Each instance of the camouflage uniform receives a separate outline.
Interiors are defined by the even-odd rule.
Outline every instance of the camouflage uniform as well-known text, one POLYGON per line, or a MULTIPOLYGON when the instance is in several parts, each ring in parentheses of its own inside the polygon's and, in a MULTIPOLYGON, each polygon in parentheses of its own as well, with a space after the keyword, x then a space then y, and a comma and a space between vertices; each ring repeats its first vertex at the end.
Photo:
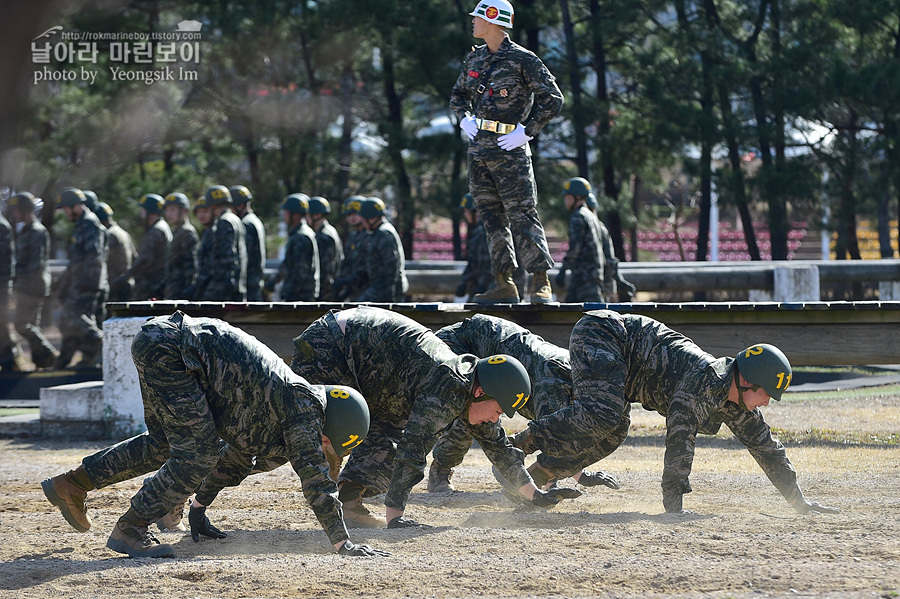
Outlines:
POLYGON ((208 229, 201 240, 201 250, 198 254, 199 270, 192 296, 202 301, 246 301, 247 287, 247 262, 246 235, 244 226, 240 219, 231 210, 225 210, 208 229))
POLYGON ((325 301, 333 299, 333 287, 334 281, 341 269, 344 258, 344 254, 340 237, 336 229, 328 221, 324 221, 319 230, 315 232, 315 236, 318 250, 320 279, 320 290, 317 299, 325 301))
MULTIPOLYGON (((477 357, 469 354, 458 356, 424 326, 402 315, 375 307, 360 307, 341 312, 333 310, 314 322, 295 341, 291 368, 309 381, 349 385, 360 391, 368 402, 372 420, 368 436, 351 454, 338 482, 350 482, 363 486, 365 497, 387 492, 385 506, 403 511, 413 486, 423 479, 427 455, 439 435, 467 412, 474 380, 477 357)), ((479 425, 467 425, 489 458, 507 478, 519 488, 531 481, 521 462, 521 453, 511 445, 499 422, 479 425)))
POLYGON ((39 367, 52 365, 51 359, 57 352, 43 334, 40 327, 41 316, 44 303, 50 292, 51 276, 49 267, 50 241, 49 233, 39 220, 35 220, 24 227, 16 236, 16 276, 14 288, 16 295, 16 305, 15 328, 28 342, 31 348, 32 361, 39 367))
POLYGON ((12 228, 4 216, 0 215, 0 368, 5 370, 12 369, 15 364, 15 343, 10 335, 9 326, 9 305, 11 289, 11 283, 15 275, 15 248, 12 228))
POLYGON ((602 225, 596 215, 584 205, 572 212, 569 222, 569 247, 561 268, 572 272, 565 290, 567 291, 565 301, 569 303, 600 302, 605 301, 602 294, 601 285, 604 278, 603 232, 601 229, 602 225))
POLYGON ((106 266, 108 247, 107 232, 94 213, 85 208, 80 218, 74 224, 68 250, 69 263, 60 283, 59 297, 62 304, 60 327, 63 339, 58 366, 66 366, 76 351, 80 349, 86 358, 94 358, 101 352, 102 334, 96 322, 96 311, 101 295, 109 290, 106 266))
POLYGON ((158 470, 131 500, 131 506, 141 519, 154 522, 184 501, 207 475, 223 482, 241 478, 249 472, 253 456, 287 456, 301 480, 303 493, 333 544, 348 539, 334 482, 329 478, 329 466, 321 449, 326 400, 323 388, 309 384, 286 367, 282 359, 252 336, 217 319, 191 318, 178 312, 170 316, 153 318, 144 325, 132 344, 132 354, 139 376, 148 431, 83 459, 82 466, 95 487, 100 488, 158 470), (229 444, 220 458, 220 437, 229 444))
POLYGON ((137 252, 130 234, 117 224, 113 222, 107 230, 109 245, 107 262, 108 278, 110 282, 109 301, 120 302, 131 300, 134 290, 134 280, 128 273, 132 266, 137 252))
POLYGON ((241 219, 244 225, 246 234, 247 260, 247 301, 262 301, 262 292, 265 281, 264 275, 266 256, 266 235, 264 225, 255 213, 248 208, 247 212, 241 219))
POLYGON ((132 299, 140 301, 154 298, 161 299, 165 296, 165 275, 169 254, 169 247, 173 237, 170 227, 163 217, 159 217, 157 221, 147 229, 140 243, 137 256, 129 272, 135 282, 132 299))
POLYGON ((286 302, 307 301, 315 301, 318 294, 320 281, 318 248, 313 230, 303 221, 302 221, 290 231, 284 258, 275 279, 269 283, 271 287, 279 280, 283 281, 280 293, 281 300, 286 302))
MULTIPOLYGON (((472 353, 481 358, 497 354, 508 354, 518 359, 525 367, 533 384, 532 399, 519 410, 519 414, 529 420, 543 417, 573 403, 574 397, 568 351, 546 341, 541 337, 514 323, 498 317, 478 314, 461 322, 437 330, 436 335, 458 354, 472 353)), ((472 437, 458 420, 445 435, 438 441, 433 450, 434 463, 441 469, 449 469, 461 464, 472 443, 472 437)), ((538 447, 543 448, 544 439, 536 439, 538 447)))
POLYGON ((355 300, 361 302, 401 302, 405 300, 405 296, 409 286, 405 271, 405 256, 399 236, 392 224, 383 220, 376 230, 369 232, 366 248, 366 271, 367 285, 355 300))
POLYGON ((529 431, 555 442, 544 444, 544 453, 551 453, 560 460, 549 467, 564 475, 573 472, 597 459, 592 454, 603 454, 608 448, 602 446, 607 436, 618 430, 627 430, 631 400, 666 417, 667 429, 662 488, 666 511, 681 511, 682 495, 691 491, 689 480, 697 433, 715 434, 723 422, 747 448, 773 484, 792 505, 804 500, 795 471, 781 443, 775 439, 758 409, 747 412, 727 399, 733 378, 733 358, 715 358, 701 349, 689 339, 649 317, 599 310, 589 312, 573 328, 570 343, 573 382, 576 390, 574 405, 528 424, 529 431), (569 457, 579 451, 590 457, 578 461, 569 457))
POLYGON ((366 285, 367 279, 366 264, 368 232, 357 228, 348 234, 344 248, 344 258, 338 279, 342 286, 346 285, 349 289, 349 295, 345 298, 334 298, 339 300, 357 297, 366 285))
POLYGON ((484 224, 479 220, 468 232, 466 248, 467 265, 462 275, 462 282, 459 289, 465 288, 465 294, 457 294, 471 296, 486 290, 492 281, 491 270, 491 258, 484 224))
MULTIPOLYGON (((528 272, 548 271, 554 264, 536 208, 537 194, 529 144, 507 152, 497 145, 497 133, 479 130, 475 138, 469 142, 468 167, 469 188, 486 228, 490 246, 492 273, 511 273, 518 267, 513 242, 513 231, 520 244, 521 257, 528 272)), ((507 37, 493 55, 486 45, 478 46, 467 56, 452 92, 450 107, 461 121, 468 113, 477 117, 512 124, 523 123, 527 135, 534 136, 559 112, 563 104, 563 97, 552 74, 535 54, 513 42, 507 37)))
POLYGON ((172 241, 169 248, 169 258, 167 263, 165 297, 167 299, 189 299, 188 292, 195 281, 198 270, 198 247, 200 242, 198 233, 190 221, 186 221, 173 231, 172 241))

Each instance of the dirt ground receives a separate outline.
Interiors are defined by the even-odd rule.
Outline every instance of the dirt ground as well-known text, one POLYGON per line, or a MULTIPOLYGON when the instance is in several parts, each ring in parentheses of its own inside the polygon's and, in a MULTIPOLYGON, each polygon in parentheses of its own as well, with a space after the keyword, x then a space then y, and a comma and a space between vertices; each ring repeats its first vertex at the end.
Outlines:
MULTIPOLYGON (((40 480, 76 466, 81 457, 101 447, 98 443, 65 443, 31 439, 0 439, 0 598, 241 597, 494 597, 705 598, 820 597, 837 598, 900 597, 900 423, 900 395, 875 393, 849 399, 787 400, 764 410, 770 424, 792 440, 786 446, 808 497, 844 510, 838 515, 799 516, 786 504, 742 446, 727 434, 700 439, 691 480, 695 491, 684 500, 693 515, 675 516, 663 513, 659 483, 663 456, 663 431, 660 417, 638 410, 630 440, 601 465, 621 481, 621 490, 585 489, 585 495, 545 512, 513 507, 500 493, 481 450, 472 450, 454 476, 457 493, 441 496, 426 494, 423 482, 414 489, 407 515, 435 526, 434 530, 351 530, 353 539, 393 553, 382 559, 343 558, 334 554, 301 493, 298 480, 288 466, 255 477, 221 495, 208 514, 229 536, 226 540, 195 543, 186 534, 162 533, 159 538, 174 544, 179 558, 130 560, 104 548, 107 537, 141 480, 128 481, 88 495, 94 526, 87 534, 75 533, 41 494, 40 480), (832 431, 827 435, 809 435, 814 431, 832 431)), ((381 510, 376 497, 369 507, 381 510)))

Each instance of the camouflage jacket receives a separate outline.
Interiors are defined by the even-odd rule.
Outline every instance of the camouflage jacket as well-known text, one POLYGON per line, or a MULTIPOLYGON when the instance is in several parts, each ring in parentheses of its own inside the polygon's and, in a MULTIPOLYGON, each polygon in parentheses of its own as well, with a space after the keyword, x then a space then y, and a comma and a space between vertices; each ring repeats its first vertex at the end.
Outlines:
MULTIPOLYGON (((477 357, 471 354, 457 355, 430 330, 409 318, 388 310, 366 306, 343 311, 332 310, 322 317, 332 333, 332 339, 313 339, 314 344, 337 345, 355 381, 353 385, 366 397, 374 423, 379 417, 406 421, 405 429, 396 450, 391 481, 385 500, 385 506, 401 510, 405 508, 412 487, 423 479, 427 454, 439 436, 459 417, 465 413, 471 398, 477 357), (338 322, 338 316, 345 324, 343 332, 338 322)), ((465 423, 488 457, 508 479, 520 488, 531 480, 523 465, 520 451, 513 448, 499 424, 470 425, 465 423)), ((326 351, 319 351, 301 337, 296 338, 293 365, 315 360, 326 351)))
POLYGON ((280 293, 281 300, 289 302, 302 301, 314 301, 318 295, 320 279, 318 249, 314 232, 305 222, 301 222, 290 231, 283 261, 279 268, 277 278, 283 281, 280 293))
POLYGON ((187 370, 195 375, 204 391, 219 434, 228 444, 230 451, 209 475, 215 477, 228 470, 237 455, 248 461, 255 456, 283 455, 287 457, 301 480, 303 494, 333 544, 349 538, 343 521, 335 483, 329 476, 329 466, 321 448, 326 400, 324 387, 311 385, 291 371, 281 358, 255 338, 220 320, 208 318, 191 318, 179 312, 169 317, 157 317, 182 320, 180 345, 187 370))
MULTIPOLYGON (((231 210, 225 210, 214 222, 209 229, 210 240, 207 254, 199 264, 196 288, 203 293, 198 299, 209 301, 242 301, 246 296, 247 253, 244 224, 231 210)), ((201 246, 205 240, 205 234, 201 246)))
POLYGON ((17 293, 23 294, 34 297, 43 298, 49 295, 51 276, 49 268, 50 240, 48 230, 36 219, 16 235, 16 264, 15 289, 17 293))
POLYGON ((368 239, 368 231, 357 229, 348 234, 344 248, 344 259, 341 267, 340 278, 351 283, 351 297, 356 297, 365 286, 367 280, 366 267, 366 247, 368 239))
POLYGON ((190 222, 185 221, 182 225, 173 230, 173 237, 170 245, 169 256, 166 272, 166 278, 165 299, 189 299, 186 292, 194 283, 198 270, 198 256, 199 236, 196 230, 190 222))
POLYGON ((559 347, 513 322, 494 316, 477 314, 458 323, 444 327, 435 334, 457 354, 470 353, 482 358, 498 354, 508 354, 518 359, 526 369, 532 382, 532 400, 519 409, 518 413, 530 420, 548 415, 573 403, 574 395, 568 350, 559 347))
POLYGON ((358 296, 356 301, 365 302, 403 302, 409 286, 405 271, 405 256, 399 236, 395 228, 384 219, 377 229, 369 233, 366 248, 366 267, 367 285, 358 296))
POLYGON ((563 268, 572 271, 573 279, 578 279, 586 283, 595 283, 599 285, 603 279, 604 263, 602 226, 596 215, 583 204, 579 209, 572 212, 569 222, 569 247, 563 262, 563 268))
POLYGON ((247 255, 247 289, 248 295, 252 294, 258 300, 264 284, 264 276, 266 255, 266 235, 264 225, 255 213, 249 210, 241 219, 245 227, 247 255))
POLYGON ((110 281, 114 281, 127 272, 131 267, 137 252, 131 237, 124 229, 117 224, 113 223, 107 230, 109 239, 108 268, 108 276, 110 281))
MULTIPOLYGON (((564 100, 553 75, 534 53, 511 41, 507 36, 496 53, 492 54, 486 45, 477 46, 467 55, 451 94, 450 108, 460 120, 468 113, 474 116, 509 124, 523 123, 526 135, 535 136, 561 110, 564 100)), ((469 150, 477 155, 506 154, 496 143, 497 133, 479 130, 475 139, 469 142, 469 150)), ((525 152, 524 147, 515 150, 525 152)))
POLYGON ((15 274, 15 246, 13 230, 10 224, 4 216, 0 213, 0 283, 5 293, 8 289, 9 285, 15 274))
POLYGON ((74 224, 70 239, 68 253, 69 263, 60 283, 60 299, 82 295, 95 295, 108 290, 108 283, 106 262, 108 253, 108 232, 93 212, 85 208, 81 216, 74 224))
POLYGON ((331 299, 332 287, 335 279, 340 271, 344 257, 341 239, 336 229, 328 221, 323 221, 323 225, 315 234, 319 257, 320 287, 319 298, 325 300, 331 299))
POLYGON ((165 279, 166 267, 169 257, 169 249, 172 239, 172 231, 164 218, 159 218, 145 233, 138 248, 138 254, 129 271, 135 282, 134 287, 133 300, 145 300, 153 298, 163 299, 165 291, 165 279))

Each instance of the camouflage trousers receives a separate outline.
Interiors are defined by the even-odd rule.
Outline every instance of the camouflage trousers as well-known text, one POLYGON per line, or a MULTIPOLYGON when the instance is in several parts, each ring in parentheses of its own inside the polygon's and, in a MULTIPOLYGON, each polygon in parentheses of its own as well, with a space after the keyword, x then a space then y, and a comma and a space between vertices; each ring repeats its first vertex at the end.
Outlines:
POLYGON ((575 402, 549 416, 530 422, 529 429, 534 434, 536 446, 543 452, 538 459, 541 465, 559 475, 569 475, 607 456, 624 442, 630 425, 631 404, 625 394, 625 380, 627 372, 626 357, 621 343, 610 333, 604 330, 602 322, 597 319, 583 318, 575 326, 571 334, 569 347, 573 382, 576 392, 575 402))
POLYGON ((4 283, 0 283, 0 313, 0 368, 7 369, 12 368, 15 363, 16 345, 9 331, 9 304, 10 294, 8 282, 4 283))
POLYGON ((601 303, 605 302, 601 288, 601 282, 596 272, 586 271, 579 271, 573 270, 570 274, 566 288, 566 303, 577 303, 594 302, 601 303))
POLYGON ((466 454, 473 444, 474 438, 462 420, 457 419, 445 433, 439 439, 432 450, 433 460, 433 466, 442 469, 451 469, 461 464, 466 454))
POLYGON ((86 356, 95 356, 100 352, 102 341, 102 333, 96 322, 96 310, 99 297, 97 292, 92 294, 80 294, 67 297, 63 303, 62 308, 59 327, 62 334, 62 348, 60 353, 69 359, 79 350, 86 356))
POLYGON ((15 326, 17 332, 30 344, 32 359, 35 363, 41 363, 54 355, 55 349, 43 334, 40 326, 43 307, 45 298, 31 296, 21 293, 17 295, 16 305, 15 326))
POLYGON ((145 480, 143 486, 131 500, 131 506, 140 517, 150 522, 156 521, 187 498, 216 464, 220 448, 219 434, 204 391, 195 375, 187 371, 180 348, 181 331, 178 314, 167 318, 156 318, 144 325, 132 343, 132 356, 138 372, 147 432, 102 450, 83 459, 82 464, 94 487, 101 488, 157 470, 154 476, 145 480))
POLYGON ((487 233, 491 257, 491 269, 493 274, 510 273, 518 268, 513 238, 515 237, 520 257, 526 270, 532 272, 549 270, 554 264, 537 210, 537 192, 531 157, 516 152, 483 158, 475 157, 470 153, 468 160, 469 189, 474 199, 487 233))
MULTIPOLYGON (((364 487, 364 498, 385 493, 390 485, 396 448, 405 428, 406 418, 389 412, 377 405, 369 404, 371 422, 368 434, 363 442, 351 451, 350 455, 339 476, 337 483, 352 482, 364 487)), ((327 313, 325 317, 314 322, 294 341, 295 349, 291 364, 292 370, 312 384, 348 385, 358 390, 359 385, 343 351, 343 334, 332 313, 327 313)))

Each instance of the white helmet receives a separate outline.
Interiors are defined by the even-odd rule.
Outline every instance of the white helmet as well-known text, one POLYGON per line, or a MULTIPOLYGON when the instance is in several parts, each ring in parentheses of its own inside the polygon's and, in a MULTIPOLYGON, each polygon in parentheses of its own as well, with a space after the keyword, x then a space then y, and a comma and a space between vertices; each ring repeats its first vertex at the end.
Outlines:
POLYGON ((476 7, 470 14, 470 16, 481 17, 487 22, 508 28, 513 28, 514 10, 510 2, 506 0, 481 0, 476 7))

